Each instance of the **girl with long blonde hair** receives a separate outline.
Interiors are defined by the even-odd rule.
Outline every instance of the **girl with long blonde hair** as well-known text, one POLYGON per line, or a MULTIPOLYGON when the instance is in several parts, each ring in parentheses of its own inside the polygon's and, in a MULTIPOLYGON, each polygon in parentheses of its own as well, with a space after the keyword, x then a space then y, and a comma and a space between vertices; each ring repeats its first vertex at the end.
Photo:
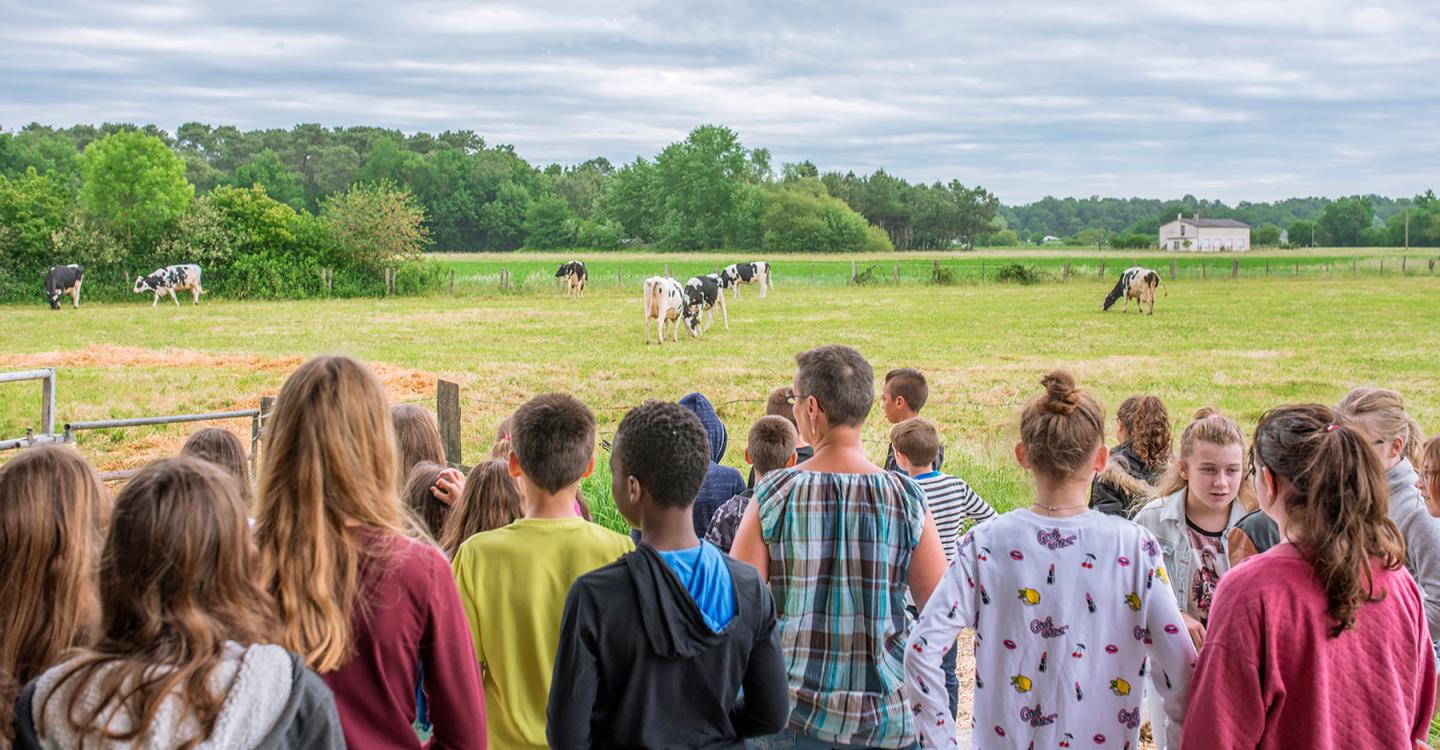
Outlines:
POLYGON ((110 749, 307 747, 342 748, 344 742, 329 689, 293 655, 272 644, 277 623, 272 600, 251 577, 252 552, 246 511, 234 482, 220 467, 189 456, 154 462, 129 481, 117 499, 99 574, 103 616, 98 641, 32 681, 19 700, 16 749, 96 746, 110 749))
POLYGON ((69 648, 90 643, 99 621, 99 596, 96 576, 110 500, 93 468, 71 448, 53 445, 27 448, 0 468, 0 559, 5 563, 5 574, 0 577, 0 624, 0 748, 8 744, 14 728, 12 712, 21 687, 58 662, 69 648))
POLYGON ((259 552, 258 576, 275 596, 283 625, 280 643, 302 655, 333 689, 349 747, 421 747, 412 729, 421 661, 436 747, 484 747, 486 734, 483 696, 469 629, 447 562, 435 547, 410 537, 398 493, 396 440, 382 385, 367 366, 347 356, 321 356, 302 364, 283 386, 269 421, 258 495, 255 537, 259 552))

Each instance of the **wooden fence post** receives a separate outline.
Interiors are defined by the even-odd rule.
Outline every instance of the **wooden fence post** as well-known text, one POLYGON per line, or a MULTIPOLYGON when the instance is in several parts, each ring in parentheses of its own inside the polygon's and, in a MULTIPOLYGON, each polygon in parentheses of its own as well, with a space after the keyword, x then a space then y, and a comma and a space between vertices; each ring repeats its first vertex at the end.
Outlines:
POLYGON ((1062 279, 1068 280, 1071 274, 1071 265, 1068 260, 1064 265, 1063 275, 1062 279))
POLYGON ((1232 279, 1238 279, 1238 272, 1239 266, 1238 259, 1232 259, 1232 279))
POLYGON ((458 384, 443 380, 437 380, 436 403, 437 421, 447 464, 452 467, 458 467, 461 462, 460 411, 459 388, 458 384))
POLYGON ((1103 259, 1099 263, 1099 272, 1098 274, 1100 278, 1104 278, 1105 274, 1105 263, 1103 259))
POLYGON ((1384 271, 1384 259, 1382 256, 1379 263, 1379 272, 1383 277, 1384 271))
POLYGON ((809 278, 812 285, 815 280, 815 267, 813 263, 809 266, 809 278))
POLYGON ((620 268, 616 268, 617 278, 617 287, 623 286, 622 275, 621 277, 622 272, 620 268))
POLYGON ((1295 266, 1294 276, 1298 278, 1300 271, 1300 263, 1297 259, 1295 266))
POLYGON ((260 399, 259 414, 252 422, 252 441, 250 455, 250 466, 252 478, 258 478, 258 449, 262 444, 266 429, 266 424, 273 409, 277 398, 269 396, 265 396, 260 399))
POLYGON ((856 282, 857 274, 856 262, 854 258, 851 258, 851 284, 854 284, 856 282))
POLYGON ((982 282, 986 281, 987 276, 986 271, 986 265, 984 260, 982 258, 981 267, 980 279, 982 282))
POLYGON ((1206 280, 1206 264, 1202 261, 1200 265, 1201 270, 1202 280, 1206 280))
POLYGON ((1172 257, 1169 262, 1170 270, 1170 276, 1172 281, 1176 279, 1177 275, 1176 260, 1172 257))
POLYGON ((1402 256, 1402 267, 1401 274, 1403 275, 1406 273, 1408 264, 1408 256, 1402 256))
POLYGON ((893 275, 894 283, 898 286, 900 277, 899 272, 899 265, 897 260, 893 266, 893 275))
POLYGON ((455 273, 454 269, 451 269, 450 274, 449 292, 452 297, 455 295, 455 273))
POLYGON ((1265 276, 1268 278, 1270 274, 1270 262, 1268 257, 1265 262, 1265 276))
POLYGON ((664 276, 668 278, 671 276, 670 269, 668 263, 664 263, 664 276))
POLYGON ((1357 259, 1354 257, 1352 257, 1352 275, 1356 275, 1358 272, 1357 265, 1358 267, 1357 259))

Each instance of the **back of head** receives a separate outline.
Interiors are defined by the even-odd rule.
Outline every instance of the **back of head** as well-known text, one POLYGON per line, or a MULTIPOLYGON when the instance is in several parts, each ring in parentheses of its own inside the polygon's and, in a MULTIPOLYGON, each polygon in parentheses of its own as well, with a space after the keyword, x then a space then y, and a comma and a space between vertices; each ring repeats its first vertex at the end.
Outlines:
POLYGON ((23 450, 0 468, 0 560, 4 560, 5 574, 0 577, 0 600, 6 603, 0 618, 0 740, 8 740, 13 725, 9 718, 19 688, 58 661, 71 646, 87 645, 98 627, 100 609, 97 573, 109 503, 107 494, 94 470, 72 448, 56 445, 44 445, 23 450))
POLYGON ((181 450, 182 454, 196 457, 210 462, 228 473, 235 481, 243 503, 248 507, 253 495, 247 453, 244 445, 238 436, 228 430, 221 428, 203 428, 188 437, 181 450))
POLYGON ((391 407, 391 417, 394 427, 399 455, 399 477, 406 477, 414 466, 422 462, 430 462, 443 465, 447 463, 436 417, 429 411, 416 404, 399 404, 391 407))
MULTIPOLYGON (((151 463, 129 481, 117 498, 99 571, 103 613, 100 637, 92 653, 79 659, 63 676, 61 685, 73 680, 82 685, 97 677, 103 686, 138 685, 122 709, 142 734, 162 702, 177 691, 208 736, 226 696, 213 695, 207 681, 222 658, 228 640, 245 645, 271 640, 276 624, 272 601, 252 578, 252 556, 246 512, 233 479, 213 463, 185 455, 151 463)), ((119 705, 90 705, 85 690, 71 689, 66 714, 80 732, 95 734, 119 705)), ((97 693, 114 696, 102 686, 97 693)), ((58 686, 49 699, 62 694, 58 686)))
POLYGON ((922 418, 914 417, 897 423, 890 431, 889 439, 897 454, 902 455, 912 466, 927 467, 933 465, 938 455, 940 447, 940 436, 934 424, 922 418))
POLYGON ((654 499, 660 507, 685 507, 693 504, 709 468, 710 450, 705 428, 692 412, 677 404, 648 400, 626 414, 617 428, 614 440, 614 456, 621 476, 633 477, 654 499))
POLYGON ((1406 413, 1402 396, 1394 390, 1374 387, 1359 387, 1351 390, 1335 408, 1340 416, 1349 421, 1361 423, 1380 438, 1388 442, 1398 437, 1405 438, 1403 453, 1412 464, 1418 466, 1420 462, 1420 448, 1424 441, 1424 435, 1417 422, 1406 413))
POLYGON ((911 410, 917 413, 922 409, 928 399, 928 384, 924 374, 914 368, 900 368, 889 371, 885 376, 884 382, 893 397, 903 397, 911 410))
MULTIPOLYGON (((1250 462, 1250 457, 1246 451, 1246 436, 1236 422, 1213 407, 1203 407, 1197 411, 1182 433, 1179 454, 1170 461, 1165 473, 1157 485, 1157 495, 1166 496, 1186 488, 1188 484, 1182 473, 1182 465, 1193 456, 1197 445, 1203 443, 1225 447, 1233 445, 1238 446, 1245 462, 1250 462)), ((1236 499, 1246 510, 1253 511, 1257 506, 1253 483, 1241 479, 1236 499)), ((1140 498, 1139 502, 1144 503, 1147 498, 1140 498)))
POLYGON ((825 345, 799 354, 796 358, 795 398, 814 397, 831 427, 858 427, 864 423, 873 405, 874 398, 873 371, 867 360, 855 349, 841 345, 825 345))
POLYGON ((401 493, 414 517, 433 539, 439 539, 447 515, 450 509, 445 503, 435 496, 432 490, 444 467, 434 462, 422 461, 410 469, 405 486, 401 493))
POLYGON ((522 515, 520 498, 514 479, 510 476, 506 460, 491 459, 475 465, 467 476, 462 496, 450 510, 439 538, 440 546, 452 559, 461 545, 475 534, 507 526, 522 515))
POLYGON ((323 672, 338 668, 349 660, 352 646, 350 616, 355 604, 359 560, 362 550, 347 527, 353 525, 403 533, 403 516, 396 490, 397 451, 383 387, 370 369, 358 361, 344 356, 323 356, 307 361, 284 384, 269 422, 258 494, 255 531, 259 577, 277 598, 284 626, 282 645, 302 655, 310 668, 323 672))
POLYGON ((1167 409, 1159 397, 1150 395, 1128 397, 1117 407, 1116 418, 1128 431, 1132 448, 1137 456, 1148 469, 1157 470, 1164 466, 1170 457, 1172 445, 1172 430, 1167 409))
POLYGON ((1046 392, 1030 400, 1021 413, 1021 439, 1029 460, 1036 471, 1058 479, 1069 479, 1086 471, 1104 439, 1103 410, 1089 392, 1078 388, 1071 374, 1057 369, 1041 380, 1046 392))
POLYGON ((595 418, 586 406, 571 396, 563 394, 543 394, 532 399, 517 410, 511 419, 511 450, 517 456, 521 469, 528 481, 550 493, 556 493, 579 481, 585 473, 593 456, 595 441, 595 418))
POLYGON ((798 438, 796 429, 790 421, 776 415, 768 415, 757 420, 748 433, 746 452, 758 477, 787 466, 795 454, 798 438))
POLYGON ((780 416, 795 426, 794 406, 795 402, 792 386, 784 386, 772 390, 766 399, 766 416, 780 416))
POLYGON ((1381 464, 1361 433, 1342 423, 1339 413, 1318 404, 1279 407, 1264 414, 1256 428, 1253 451, 1257 471, 1269 470, 1282 494, 1274 502, 1282 503, 1286 519, 1285 536, 1309 558, 1328 601, 1328 613, 1336 621, 1330 635, 1336 636, 1352 626, 1359 608, 1371 598, 1371 564, 1378 559, 1391 569, 1398 567, 1404 559, 1404 543, 1396 526, 1387 516, 1388 490, 1381 464))

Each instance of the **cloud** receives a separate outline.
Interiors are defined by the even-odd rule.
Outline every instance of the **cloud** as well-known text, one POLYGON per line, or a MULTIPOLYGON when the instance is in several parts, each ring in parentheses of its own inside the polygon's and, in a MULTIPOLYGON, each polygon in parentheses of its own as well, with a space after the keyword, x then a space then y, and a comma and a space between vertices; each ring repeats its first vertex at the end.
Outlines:
POLYGON ((532 163, 575 163, 600 154, 618 163, 653 154, 700 123, 724 123, 781 162, 809 159, 825 170, 887 171, 915 180, 950 180, 984 185, 1012 204, 1052 195, 1204 195, 1233 201, 1361 192, 1406 195, 1431 187, 1440 167, 1440 104, 1433 85, 1440 70, 1440 9, 1425 0, 1354 3, 1339 0, 1054 2, 1024 6, 923 1, 918 3, 653 1, 342 3, 107 3, 54 0, 6 8, 0 43, 0 126, 145 121, 171 129, 192 120, 250 128, 291 127, 299 121, 423 130, 471 129, 491 143, 511 143, 532 163))

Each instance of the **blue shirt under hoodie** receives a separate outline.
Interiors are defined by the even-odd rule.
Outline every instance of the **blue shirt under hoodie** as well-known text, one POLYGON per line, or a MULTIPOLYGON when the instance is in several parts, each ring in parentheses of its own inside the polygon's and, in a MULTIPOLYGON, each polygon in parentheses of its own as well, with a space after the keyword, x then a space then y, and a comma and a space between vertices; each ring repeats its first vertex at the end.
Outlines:
POLYGON ((715 633, 721 633, 734 618, 736 609, 732 577, 723 553, 711 543, 702 541, 698 547, 673 551, 655 550, 672 570, 694 600, 707 626, 715 633))

